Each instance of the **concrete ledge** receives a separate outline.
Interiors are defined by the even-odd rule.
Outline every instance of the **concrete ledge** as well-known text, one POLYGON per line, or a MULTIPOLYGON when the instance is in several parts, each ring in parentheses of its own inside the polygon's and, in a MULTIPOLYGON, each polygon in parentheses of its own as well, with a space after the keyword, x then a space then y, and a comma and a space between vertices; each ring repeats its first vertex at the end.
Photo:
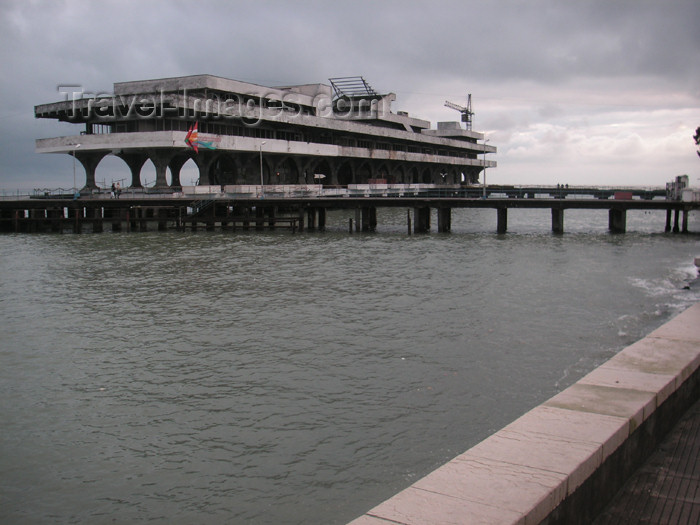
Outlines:
POLYGON ((589 523, 700 394, 700 306, 699 302, 639 341, 628 347, 576 383, 406 489, 353 521, 351 525, 408 524, 472 524, 589 523))

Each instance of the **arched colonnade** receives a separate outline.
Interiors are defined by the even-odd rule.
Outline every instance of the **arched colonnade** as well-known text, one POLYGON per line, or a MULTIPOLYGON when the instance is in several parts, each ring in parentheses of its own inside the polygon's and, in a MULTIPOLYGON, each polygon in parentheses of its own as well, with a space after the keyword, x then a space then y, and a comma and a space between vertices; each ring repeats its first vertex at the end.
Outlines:
MULTIPOLYGON (((281 155, 262 151, 262 179, 265 185, 284 184, 322 184, 328 186, 345 186, 349 184, 364 184, 378 179, 397 184, 458 184, 462 182, 476 182, 481 168, 477 166, 463 166, 371 159, 293 155, 281 155)), ((200 150, 198 154, 191 151, 155 149, 143 149, 134 151, 75 151, 70 153, 82 164, 86 175, 85 190, 97 189, 96 175, 100 162, 108 155, 114 155, 125 162, 131 173, 130 187, 142 188, 141 171, 148 160, 154 164, 156 176, 155 187, 165 189, 181 189, 180 172, 186 162, 192 158, 199 172, 198 185, 261 184, 261 158, 259 152, 239 152, 200 150), (168 170, 170 174, 170 184, 167 179, 168 170)))

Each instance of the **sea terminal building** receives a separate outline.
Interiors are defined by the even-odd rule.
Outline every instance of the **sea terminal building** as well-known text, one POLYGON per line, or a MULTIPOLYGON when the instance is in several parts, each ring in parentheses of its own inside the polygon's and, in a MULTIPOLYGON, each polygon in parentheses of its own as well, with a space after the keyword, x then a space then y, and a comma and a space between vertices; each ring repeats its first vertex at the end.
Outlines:
POLYGON ((75 156, 85 170, 84 193, 97 190, 96 173, 103 158, 111 154, 123 159, 130 172, 130 187, 142 188, 141 169, 149 159, 156 170, 155 190, 172 191, 181 189, 180 172, 183 165, 191 158, 198 168, 200 185, 295 184, 322 184, 327 187, 369 183, 450 185, 478 183, 480 172, 486 167, 496 167, 496 162, 486 159, 487 153, 496 153, 496 148, 485 143, 483 134, 463 127, 459 122, 440 122, 434 130, 429 122, 390 108, 396 95, 376 93, 362 77, 330 78, 330 84, 312 84, 281 87, 269 87, 208 75, 196 75, 152 80, 115 83, 111 94, 85 94, 80 88, 63 87, 64 101, 35 106, 35 116, 76 124, 76 133, 70 136, 37 139, 36 151, 40 153, 67 153, 75 156))

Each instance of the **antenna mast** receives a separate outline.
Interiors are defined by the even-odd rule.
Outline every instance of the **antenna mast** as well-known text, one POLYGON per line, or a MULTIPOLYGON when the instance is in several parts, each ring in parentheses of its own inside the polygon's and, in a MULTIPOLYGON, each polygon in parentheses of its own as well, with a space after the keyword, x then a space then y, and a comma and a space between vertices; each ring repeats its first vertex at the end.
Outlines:
POLYGON ((468 94, 467 99, 467 106, 465 107, 458 105, 448 101, 445 101, 445 106, 458 111, 462 114, 461 121, 465 123, 467 131, 472 129, 472 118, 474 114, 472 110, 471 99, 471 94, 468 94))

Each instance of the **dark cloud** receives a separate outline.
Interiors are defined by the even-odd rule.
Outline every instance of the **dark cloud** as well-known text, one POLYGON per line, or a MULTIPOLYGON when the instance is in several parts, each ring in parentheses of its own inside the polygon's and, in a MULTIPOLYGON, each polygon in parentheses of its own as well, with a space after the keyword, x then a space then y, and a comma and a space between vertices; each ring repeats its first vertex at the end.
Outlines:
MULTIPOLYGON (((679 111, 673 118, 684 119, 696 115, 699 122, 683 122, 694 130, 700 124, 700 1, 588 0, 586 2, 561 2, 556 0, 500 1, 355 1, 352 2, 255 0, 255 1, 6 1, 0 5, 0 60, 5 74, 0 79, 3 94, 0 122, 4 136, 12 136, 12 151, 0 156, 0 188, 51 175, 50 169, 58 157, 33 155, 33 139, 54 134, 69 134, 71 129, 33 120, 33 105, 61 99, 55 87, 60 84, 81 84, 88 92, 111 92, 113 82, 206 73, 269 85, 327 81, 328 76, 364 75, 377 90, 399 93, 398 106, 430 120, 456 117, 441 106, 444 100, 474 93, 478 122, 506 142, 530 131, 528 145, 532 139, 546 140, 579 126, 584 115, 591 126, 607 119, 603 115, 627 106, 630 119, 641 119, 644 111, 679 111), (541 133, 532 130, 550 126, 557 129, 541 133)), ((516 142, 500 144, 499 171, 507 174, 509 162, 517 162, 507 152, 525 147, 516 142)), ((645 139, 619 137, 638 152, 645 139)))

